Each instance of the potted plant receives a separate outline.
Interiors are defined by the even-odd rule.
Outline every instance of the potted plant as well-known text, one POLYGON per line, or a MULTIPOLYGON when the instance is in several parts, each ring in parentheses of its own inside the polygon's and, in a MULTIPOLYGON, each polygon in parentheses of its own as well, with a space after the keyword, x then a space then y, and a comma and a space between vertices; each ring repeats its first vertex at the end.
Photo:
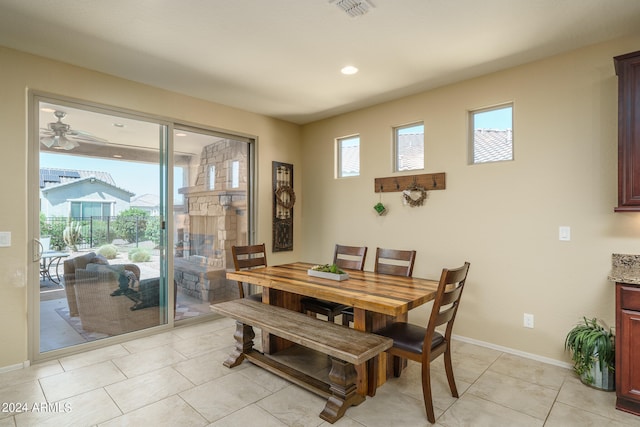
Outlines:
POLYGON ((570 352, 574 365, 574 369, 583 383, 596 388, 609 391, 614 390, 615 340, 615 336, 611 329, 602 322, 595 318, 589 320, 585 316, 583 321, 569 331, 565 341, 565 349, 570 352))

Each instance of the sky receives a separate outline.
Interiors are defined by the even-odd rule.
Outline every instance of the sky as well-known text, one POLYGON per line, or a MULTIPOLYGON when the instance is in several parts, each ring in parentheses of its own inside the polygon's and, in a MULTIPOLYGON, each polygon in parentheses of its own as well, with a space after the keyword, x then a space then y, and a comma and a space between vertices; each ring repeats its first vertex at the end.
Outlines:
POLYGON ((513 109, 509 105, 509 107, 477 113, 474 116, 475 129, 513 129, 512 120, 512 115, 513 109))
POLYGON ((110 173, 117 187, 133 192, 137 196, 145 194, 159 194, 159 165, 129 162, 118 160, 98 159, 78 156, 59 154, 40 153, 40 168, 52 168, 107 172, 110 173))

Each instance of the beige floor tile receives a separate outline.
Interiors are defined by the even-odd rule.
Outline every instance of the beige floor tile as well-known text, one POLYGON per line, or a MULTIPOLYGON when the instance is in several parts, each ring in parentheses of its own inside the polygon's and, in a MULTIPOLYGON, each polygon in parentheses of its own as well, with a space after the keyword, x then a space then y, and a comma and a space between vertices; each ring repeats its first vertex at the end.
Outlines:
POLYGON ((234 373, 224 376, 180 393, 182 398, 210 422, 216 421, 244 407, 268 396, 270 392, 240 374, 241 373, 234 373))
POLYGON ((45 402, 45 397, 39 383, 36 379, 30 381, 17 384, 4 384, 0 385, 0 404, 4 405, 0 409, 0 418, 6 418, 21 412, 28 411, 35 404, 45 402))
POLYGON ((246 368, 238 372, 239 373, 257 384, 273 393, 289 386, 291 383, 272 373, 254 365, 248 362, 244 362, 241 366, 246 368))
POLYGON ((255 404, 251 404, 209 425, 209 427, 229 427, 250 426, 259 424, 262 427, 284 427, 288 425, 280 421, 269 413, 255 404))
POLYGON ((225 330, 222 334, 217 331, 180 340, 180 341, 167 345, 188 358, 197 356, 211 351, 229 347, 234 345, 233 333, 229 333, 225 330))
POLYGON ((102 388, 92 391, 68 398, 58 402, 58 407, 52 407, 52 411, 38 412, 33 412, 16 416, 16 424, 18 427, 27 426, 48 427, 71 426, 92 426, 122 414, 113 401, 102 388))
POLYGON ((10 417, 2 418, 0 416, 0 427, 15 427, 15 423, 14 418, 13 416, 8 416, 10 417))
POLYGON ((556 403, 553 408, 544 427, 599 427, 603 426, 614 427, 622 427, 640 424, 640 419, 633 424, 629 423, 627 424, 620 422, 580 409, 561 403, 556 403))
MULTIPOLYGON (((357 406, 349 408, 346 412, 346 416, 368 427, 407 426, 431 426, 426 417, 426 412, 422 398, 418 399, 405 394, 399 393, 395 389, 385 388, 386 385, 378 389, 376 396, 367 398, 365 402, 357 406)), ((444 412, 438 408, 434 408, 436 418, 444 412)))
POLYGON ((41 386, 48 401, 58 401, 127 379, 112 362, 108 361, 43 378, 40 381, 41 386))
MULTIPOLYGON (((421 370, 421 365, 409 360, 408 365, 399 378, 391 377, 387 381, 382 387, 396 390, 396 392, 406 394, 422 402, 423 398, 421 370)), ((444 368, 440 369, 431 368, 431 379, 432 399, 434 407, 444 411, 454 403, 457 399, 451 395, 451 391, 449 387, 444 368)), ((456 386, 460 396, 469 388, 471 384, 460 380, 456 377, 456 373, 454 368, 454 377, 456 380, 456 386)))
POLYGON ((508 376, 489 371, 484 374, 471 386, 467 392, 483 399, 488 400, 523 413, 542 420, 545 420, 550 411, 558 392, 559 391, 534 384, 508 376))
POLYGON ((203 418, 200 414, 178 396, 172 396, 165 399, 110 420, 98 425, 101 427, 144 426, 175 426, 196 427, 208 425, 208 421, 203 418))
POLYGON ((235 328, 235 320, 225 317, 222 317, 205 322, 192 324, 183 326, 179 326, 172 330, 172 333, 183 339, 190 338, 211 333, 218 331, 227 329, 231 336, 233 335, 235 328))
POLYGON ((633 423, 640 426, 640 417, 621 411, 615 409, 615 403, 616 397, 615 392, 609 392, 595 389, 582 384, 577 377, 574 375, 567 378, 561 388, 558 396, 557 401, 582 410, 624 423, 633 423))
POLYGON ((265 410, 285 424, 291 426, 315 426, 320 425, 323 421, 319 416, 326 404, 326 399, 325 399, 295 385, 290 385, 257 402, 257 405, 265 410))
POLYGON ((194 384, 199 385, 220 377, 239 371, 253 365, 247 363, 230 369, 222 364, 228 357, 232 348, 226 348, 209 352, 178 363, 173 366, 174 368, 194 384))
MULTIPOLYGON (((477 358, 469 357, 460 354, 452 353, 452 362, 454 374, 456 380, 462 381, 470 384, 474 382, 485 372, 486 372, 493 362, 489 360, 485 360, 477 358)), ((436 369, 444 372, 444 358, 441 356, 436 359, 431 363, 432 369, 436 369)))
POLYGON ((187 359, 187 358, 172 348, 165 345, 125 356, 113 359, 113 361, 120 370, 129 378, 149 372, 158 369, 178 363, 187 359))
POLYGON ((130 354, 122 345, 117 344, 110 346, 87 351, 82 353, 60 358, 59 361, 65 371, 68 371, 79 368, 110 360, 114 358, 125 356, 130 354))
POLYGON ((525 427, 543 426, 543 421, 497 404, 480 398, 468 393, 464 395, 445 412, 437 421, 440 424, 447 427, 460 427, 464 426, 483 427, 508 427, 512 426, 525 427))
POLYGON ((496 361, 503 352, 496 350, 453 339, 452 344, 451 343, 452 354, 457 357, 469 357, 484 361, 490 364, 496 361))
POLYGON ((122 346, 130 353, 135 353, 149 350, 153 348, 178 342, 182 340, 182 338, 171 331, 169 331, 138 339, 123 343, 122 346))
POLYGON ((126 413, 192 388, 193 384, 171 367, 167 367, 137 376, 127 380, 105 387, 106 390, 122 411, 126 413))
POLYGON ((494 372, 520 379, 543 386, 559 390, 566 376, 571 374, 571 370, 541 362, 505 353, 501 355, 495 363, 491 365, 490 370, 494 372))
POLYGON ((0 374, 0 387, 5 387, 31 381, 64 372, 61 364, 56 360, 35 364, 25 368, 6 372, 0 374))

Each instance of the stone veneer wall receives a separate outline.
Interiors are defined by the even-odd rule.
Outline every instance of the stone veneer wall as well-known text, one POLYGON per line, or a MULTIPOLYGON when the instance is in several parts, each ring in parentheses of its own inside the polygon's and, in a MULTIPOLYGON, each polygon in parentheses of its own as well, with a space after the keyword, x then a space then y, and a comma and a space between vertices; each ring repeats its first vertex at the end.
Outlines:
POLYGON ((237 283, 227 281, 225 277, 227 269, 233 269, 233 261, 231 257, 231 246, 247 244, 247 150, 244 144, 231 140, 222 140, 203 148, 194 187, 180 190, 185 196, 188 207, 188 215, 184 231, 190 235, 191 247, 185 249, 184 258, 175 258, 174 276, 181 292, 204 301, 215 302, 238 298, 237 283), (239 162, 238 174, 239 178, 238 187, 232 188, 232 167, 234 160, 239 162), (210 181, 209 172, 211 165, 215 166, 214 189, 207 188, 210 181), (201 246, 193 247, 196 239, 201 246))

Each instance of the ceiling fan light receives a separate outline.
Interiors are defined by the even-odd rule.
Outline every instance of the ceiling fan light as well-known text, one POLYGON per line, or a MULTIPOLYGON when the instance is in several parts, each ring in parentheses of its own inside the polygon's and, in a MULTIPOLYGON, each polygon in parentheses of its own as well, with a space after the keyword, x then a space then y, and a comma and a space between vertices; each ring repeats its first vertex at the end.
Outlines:
POLYGON ((67 138, 64 135, 60 137, 59 144, 60 147, 65 150, 71 150, 79 146, 80 145, 76 142, 67 138))
POLYGON ((50 148, 55 145, 56 142, 54 137, 41 137, 40 140, 41 143, 48 148, 50 148))

